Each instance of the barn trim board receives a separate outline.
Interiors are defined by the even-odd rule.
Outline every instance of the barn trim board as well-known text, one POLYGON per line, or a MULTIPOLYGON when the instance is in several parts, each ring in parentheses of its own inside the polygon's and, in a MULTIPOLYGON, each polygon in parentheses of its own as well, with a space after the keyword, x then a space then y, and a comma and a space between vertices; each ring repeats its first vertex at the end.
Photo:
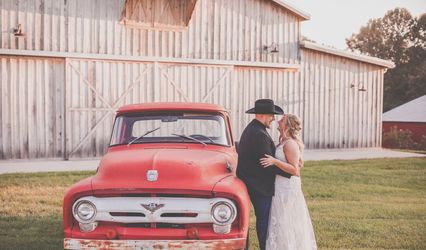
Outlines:
POLYGON ((193 64, 212 65, 217 65, 249 67, 274 68, 281 69, 296 70, 300 68, 300 64, 271 63, 265 62, 238 61, 226 60, 193 59, 191 58, 176 58, 158 57, 136 56, 125 56, 101 54, 86 54, 80 53, 58 52, 38 51, 24 50, 4 49, 0 49, 0 55, 30 56, 40 57, 57 58, 69 58, 82 59, 105 60, 133 61, 136 62, 148 62, 171 63, 193 64))

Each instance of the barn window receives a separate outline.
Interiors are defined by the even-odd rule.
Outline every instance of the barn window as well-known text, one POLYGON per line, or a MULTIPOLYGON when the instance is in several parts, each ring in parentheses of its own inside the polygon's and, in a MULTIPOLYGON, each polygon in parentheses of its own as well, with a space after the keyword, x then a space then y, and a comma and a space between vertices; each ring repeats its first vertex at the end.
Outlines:
POLYGON ((121 17, 121 22, 126 25, 143 28, 166 29, 182 29, 187 27, 195 7, 197 0, 126 0, 124 8, 121 17))

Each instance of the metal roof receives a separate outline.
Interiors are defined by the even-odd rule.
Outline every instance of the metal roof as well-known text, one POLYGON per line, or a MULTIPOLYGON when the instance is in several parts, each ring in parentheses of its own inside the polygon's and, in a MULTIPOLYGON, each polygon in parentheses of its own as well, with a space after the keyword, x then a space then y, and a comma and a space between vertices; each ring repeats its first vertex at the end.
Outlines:
POLYGON ((304 20, 309 20, 311 15, 297 8, 286 2, 282 0, 272 0, 272 1, 285 8, 289 10, 294 13, 300 17, 304 20))
POLYGON ((382 117, 383 117, 382 121, 403 122, 426 122, 426 95, 425 95, 418 98, 397 107, 391 110, 384 113, 382 117))
POLYGON ((301 47, 308 49, 319 51, 351 59, 368 63, 381 66, 388 68, 394 68, 395 64, 391 61, 385 60, 378 58, 359 54, 347 51, 337 49, 326 46, 311 42, 307 41, 301 41, 300 43, 301 47))

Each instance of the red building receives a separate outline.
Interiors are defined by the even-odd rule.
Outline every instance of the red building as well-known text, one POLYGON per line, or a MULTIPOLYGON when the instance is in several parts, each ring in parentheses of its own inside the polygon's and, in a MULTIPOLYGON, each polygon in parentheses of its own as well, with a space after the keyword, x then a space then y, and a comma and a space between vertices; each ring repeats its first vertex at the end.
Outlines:
POLYGON ((386 133, 390 131, 392 127, 397 127, 398 130, 410 130, 412 133, 412 139, 417 142, 421 141, 423 135, 426 135, 426 95, 423 96, 402 105, 395 108, 383 114, 383 133, 386 133))

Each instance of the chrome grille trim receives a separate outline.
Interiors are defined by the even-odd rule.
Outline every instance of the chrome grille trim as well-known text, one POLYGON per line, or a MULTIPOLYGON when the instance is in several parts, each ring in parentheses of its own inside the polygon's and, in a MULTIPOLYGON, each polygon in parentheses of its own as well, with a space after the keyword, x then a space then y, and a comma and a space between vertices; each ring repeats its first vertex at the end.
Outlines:
POLYGON ((211 214, 211 210, 214 204, 221 201, 225 201, 231 203, 237 212, 234 202, 225 198, 190 198, 168 197, 101 197, 87 196, 79 199, 73 204, 77 204, 81 200, 87 200, 91 202, 96 206, 97 213, 94 221, 99 221, 125 223, 174 223, 181 224, 204 223, 214 223, 211 214), (196 216, 182 216, 182 214, 196 214, 196 216), (122 216, 126 213, 130 213, 133 216, 122 216), (163 214, 175 215, 177 216, 160 216, 163 214), (134 216, 139 213, 146 216, 134 216), (121 216, 113 216, 114 212, 121 216))

